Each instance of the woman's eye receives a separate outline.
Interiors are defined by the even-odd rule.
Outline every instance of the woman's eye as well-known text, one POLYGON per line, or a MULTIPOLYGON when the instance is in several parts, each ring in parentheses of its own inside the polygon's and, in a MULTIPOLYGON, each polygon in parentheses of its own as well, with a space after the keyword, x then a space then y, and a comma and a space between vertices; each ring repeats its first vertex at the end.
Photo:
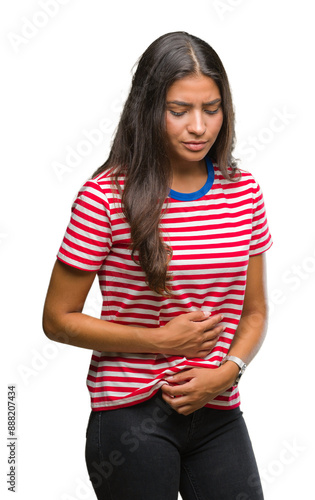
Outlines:
POLYGON ((217 109, 212 111, 210 110, 205 110, 206 113, 212 115, 218 113, 218 112, 220 109, 220 107, 218 108, 217 109))
POLYGON ((172 110, 170 110, 170 113, 174 116, 178 116, 176 117, 183 116, 185 113, 185 111, 181 112, 177 112, 172 110))

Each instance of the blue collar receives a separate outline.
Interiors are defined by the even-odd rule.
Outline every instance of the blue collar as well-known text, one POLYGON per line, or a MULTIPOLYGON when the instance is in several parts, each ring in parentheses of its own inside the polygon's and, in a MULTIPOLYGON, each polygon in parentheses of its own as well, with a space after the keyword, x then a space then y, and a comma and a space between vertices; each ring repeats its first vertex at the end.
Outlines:
POLYGON ((210 159, 206 156, 206 164, 208 173, 208 177, 206 182, 203 187, 199 190, 194 192, 188 193, 182 193, 171 189, 169 195, 170 198, 180 201, 192 201, 197 200, 203 197, 211 188, 213 184, 214 180, 214 170, 213 165, 210 159))

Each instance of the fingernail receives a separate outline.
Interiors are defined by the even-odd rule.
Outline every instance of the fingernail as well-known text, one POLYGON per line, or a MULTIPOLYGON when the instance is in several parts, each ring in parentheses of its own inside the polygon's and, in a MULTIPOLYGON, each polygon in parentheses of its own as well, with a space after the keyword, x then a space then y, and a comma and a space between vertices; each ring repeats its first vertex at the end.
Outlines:
POLYGON ((211 312, 209 311, 203 311, 205 317, 209 317, 211 314, 211 312))

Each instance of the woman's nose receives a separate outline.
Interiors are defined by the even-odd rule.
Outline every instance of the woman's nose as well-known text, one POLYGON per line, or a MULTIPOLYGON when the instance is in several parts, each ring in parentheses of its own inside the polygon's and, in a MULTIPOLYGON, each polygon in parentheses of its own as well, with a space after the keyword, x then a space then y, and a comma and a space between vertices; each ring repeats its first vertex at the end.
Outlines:
POLYGON ((187 130, 192 134, 199 136, 203 135, 205 133, 206 127, 205 122, 203 118, 202 113, 196 111, 196 112, 191 114, 189 123, 187 127, 187 130))

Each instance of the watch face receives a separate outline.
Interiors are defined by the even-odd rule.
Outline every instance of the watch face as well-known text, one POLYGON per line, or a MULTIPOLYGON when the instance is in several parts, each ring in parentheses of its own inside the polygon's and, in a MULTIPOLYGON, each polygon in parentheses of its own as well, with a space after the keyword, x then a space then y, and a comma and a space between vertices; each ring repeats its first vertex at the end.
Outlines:
POLYGON ((244 362, 242 366, 243 367, 241 367, 238 375, 235 382, 236 386, 239 383, 240 379, 245 371, 247 365, 244 362))

